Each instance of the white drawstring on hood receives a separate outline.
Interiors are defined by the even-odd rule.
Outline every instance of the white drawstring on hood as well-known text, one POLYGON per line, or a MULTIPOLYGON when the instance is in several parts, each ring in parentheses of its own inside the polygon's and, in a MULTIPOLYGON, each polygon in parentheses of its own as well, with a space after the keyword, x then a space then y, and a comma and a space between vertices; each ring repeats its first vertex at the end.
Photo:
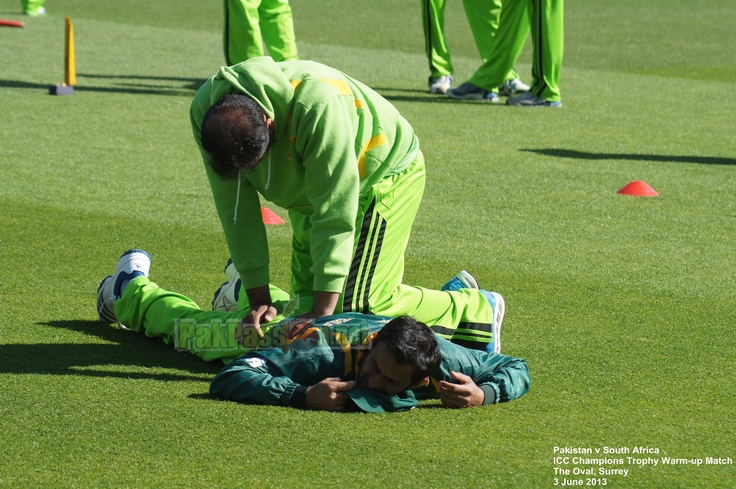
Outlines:
POLYGON ((271 173, 271 154, 272 148, 269 148, 268 170, 267 177, 267 181, 264 188, 268 189, 270 185, 271 173))
POLYGON ((237 219, 239 203, 240 191, 241 186, 242 170, 240 170, 238 174, 238 181, 237 186, 236 201, 234 211, 234 216, 233 220, 235 225, 237 223, 237 219))
MULTIPOLYGON (((238 174, 238 180, 236 196, 236 200, 233 221, 235 225, 237 223, 237 219, 239 203, 242 174, 242 170, 241 169, 238 174)), ((270 185, 271 173, 271 148, 269 148, 268 159, 268 166, 267 181, 265 185, 265 189, 268 189, 270 185)))

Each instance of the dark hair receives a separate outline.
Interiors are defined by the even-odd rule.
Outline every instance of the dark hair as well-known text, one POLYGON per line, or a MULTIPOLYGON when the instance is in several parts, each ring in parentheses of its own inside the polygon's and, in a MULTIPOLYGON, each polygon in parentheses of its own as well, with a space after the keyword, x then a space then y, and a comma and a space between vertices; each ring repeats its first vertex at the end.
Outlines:
POLYGON ((235 180, 242 170, 249 171, 255 168, 266 150, 270 141, 270 136, 264 119, 265 113, 258 103, 250 96, 243 94, 230 94, 220 99, 209 108, 203 119, 201 129, 201 142, 204 149, 210 156, 209 162, 216 174, 225 180, 235 180))
POLYGON ((423 323, 416 321, 413 317, 403 316, 392 320, 379 331, 373 341, 374 347, 383 341, 392 354, 398 365, 412 365, 415 371, 411 381, 414 383, 426 377, 439 368, 441 360, 441 355, 439 345, 432 331, 423 323))

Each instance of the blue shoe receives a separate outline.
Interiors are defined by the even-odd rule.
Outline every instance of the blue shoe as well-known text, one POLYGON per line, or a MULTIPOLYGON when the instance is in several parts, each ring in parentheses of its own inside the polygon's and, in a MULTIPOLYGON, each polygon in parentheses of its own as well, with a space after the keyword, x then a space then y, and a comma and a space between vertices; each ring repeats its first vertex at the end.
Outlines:
POLYGON ((494 103, 499 102, 499 97, 497 93, 483 89, 468 82, 466 82, 457 87, 449 89, 446 93, 450 98, 468 100, 482 100, 494 103))
POLYGON ((525 92, 520 95, 507 99, 506 103, 508 105, 524 107, 562 107, 562 101, 548 101, 540 97, 534 95, 530 92, 525 92))
POLYGON ((482 290, 482 292, 488 301, 492 308, 494 313, 493 324, 493 342, 489 343, 486 348, 486 351, 490 353, 501 353, 501 328, 505 312, 505 302, 502 296, 499 293, 482 290))
POLYGON ((456 291, 462 289, 480 289, 477 280, 470 273, 465 270, 461 270, 456 276, 449 280, 446 284, 442 286, 440 290, 445 291, 456 291))
POLYGON ((117 322, 114 310, 114 302, 122 296, 124 285, 131 280, 139 276, 143 276, 148 277, 151 262, 150 255, 143 250, 137 249, 132 249, 125 252, 118 261, 116 268, 115 273, 103 279, 98 288, 98 292, 97 307, 100 320, 108 323, 117 322))
POLYGON ((235 268, 231 258, 228 261, 224 270, 227 279, 215 293, 212 302, 212 310, 227 312, 237 311, 240 290, 242 282, 238 272, 235 268))

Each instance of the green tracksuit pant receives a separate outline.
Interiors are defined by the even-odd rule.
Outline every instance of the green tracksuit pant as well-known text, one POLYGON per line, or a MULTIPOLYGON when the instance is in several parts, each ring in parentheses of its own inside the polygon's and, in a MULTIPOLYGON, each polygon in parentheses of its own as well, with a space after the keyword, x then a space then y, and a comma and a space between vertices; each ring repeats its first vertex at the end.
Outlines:
POLYGON ((489 90, 495 88, 505 80, 509 69, 515 64, 522 50, 531 27, 533 54, 531 93, 544 99, 552 102, 561 100, 559 86, 564 44, 563 21, 564 23, 563 0, 503 0, 497 31, 491 46, 491 52, 488 58, 468 81, 474 85, 489 90))
MULTIPOLYGON (((454 71, 449 48, 444 35, 444 12, 447 0, 420 0, 422 11, 426 54, 429 62, 430 74, 429 80, 445 75, 452 75, 454 71)), ((501 11, 501 0, 463 0, 463 4, 472 33, 482 61, 486 61, 490 55, 492 42, 498 26, 499 15, 501 11)), ((518 78, 518 74, 512 66, 507 72, 504 80, 518 78)))
MULTIPOLYGON (((221 360, 227 364, 247 351, 281 345, 281 331, 268 331, 263 340, 259 339, 250 331, 244 331, 238 322, 248 313, 246 309, 228 312, 202 310, 190 299, 182 295, 162 289, 145 277, 137 277, 128 284, 121 298, 115 302, 115 313, 118 320, 128 328, 151 337, 162 337, 166 343, 172 345, 179 350, 185 350, 207 361, 221 360), (235 340, 236 336, 241 337, 242 345, 235 340)), ((484 317, 493 315, 492 308, 479 291, 468 289, 454 292, 429 291, 431 297, 443 303, 446 309, 455 304, 465 304, 468 311, 484 317)), ((433 326, 432 330, 441 336, 451 338, 454 343, 483 349, 485 344, 493 340, 492 335, 476 345, 470 340, 462 339, 473 336, 460 328, 455 331, 433 326)), ((437 304, 434 314, 441 317, 444 311, 441 304, 437 304)))
POLYGON ((207 361, 221 360, 228 363, 248 351, 235 340, 241 318, 245 315, 246 311, 242 310, 232 312, 210 311, 203 311, 190 299, 182 295, 162 289, 145 277, 137 277, 128 284, 121 298, 115 302, 115 313, 119 322, 128 328, 151 337, 162 337, 166 343, 172 345, 179 350, 185 350, 207 361))
POLYGON ((21 0, 21 4, 23 9, 23 12, 27 14, 36 12, 38 10, 43 6, 46 0, 21 0))
POLYGON ((297 60, 297 51, 293 23, 292 10, 287 0, 225 0, 225 14, 224 47, 226 63, 231 66, 251 58, 264 55, 263 43, 265 43, 269 55, 276 61, 297 60))
MULTIPOLYGON (((435 332, 447 339, 453 338, 466 340, 465 346, 483 349, 483 344, 492 342, 493 311, 482 292, 476 290, 453 293, 427 289, 403 284, 404 256, 413 223, 422 199, 426 178, 424 161, 421 151, 411 165, 401 173, 385 178, 360 197, 351 267, 336 312, 360 312, 394 317, 408 315, 434 328, 435 332)), ((294 231, 292 263, 291 294, 300 298, 294 315, 311 310, 313 305, 313 278, 309 271, 311 263, 308 223, 309 217, 295 213, 289 213, 294 231)), ((245 310, 249 307, 246 293, 241 289, 238 307, 245 310)))

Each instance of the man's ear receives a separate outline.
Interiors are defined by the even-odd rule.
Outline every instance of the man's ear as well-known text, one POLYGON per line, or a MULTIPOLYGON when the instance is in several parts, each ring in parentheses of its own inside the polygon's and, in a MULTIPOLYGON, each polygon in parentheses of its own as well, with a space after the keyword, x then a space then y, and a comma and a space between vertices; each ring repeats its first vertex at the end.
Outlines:
POLYGON ((267 129, 272 138, 275 129, 275 121, 264 114, 264 121, 267 129))
POLYGON ((410 390, 422 387, 425 387, 429 385, 429 377, 426 377, 407 387, 407 390, 410 390))

